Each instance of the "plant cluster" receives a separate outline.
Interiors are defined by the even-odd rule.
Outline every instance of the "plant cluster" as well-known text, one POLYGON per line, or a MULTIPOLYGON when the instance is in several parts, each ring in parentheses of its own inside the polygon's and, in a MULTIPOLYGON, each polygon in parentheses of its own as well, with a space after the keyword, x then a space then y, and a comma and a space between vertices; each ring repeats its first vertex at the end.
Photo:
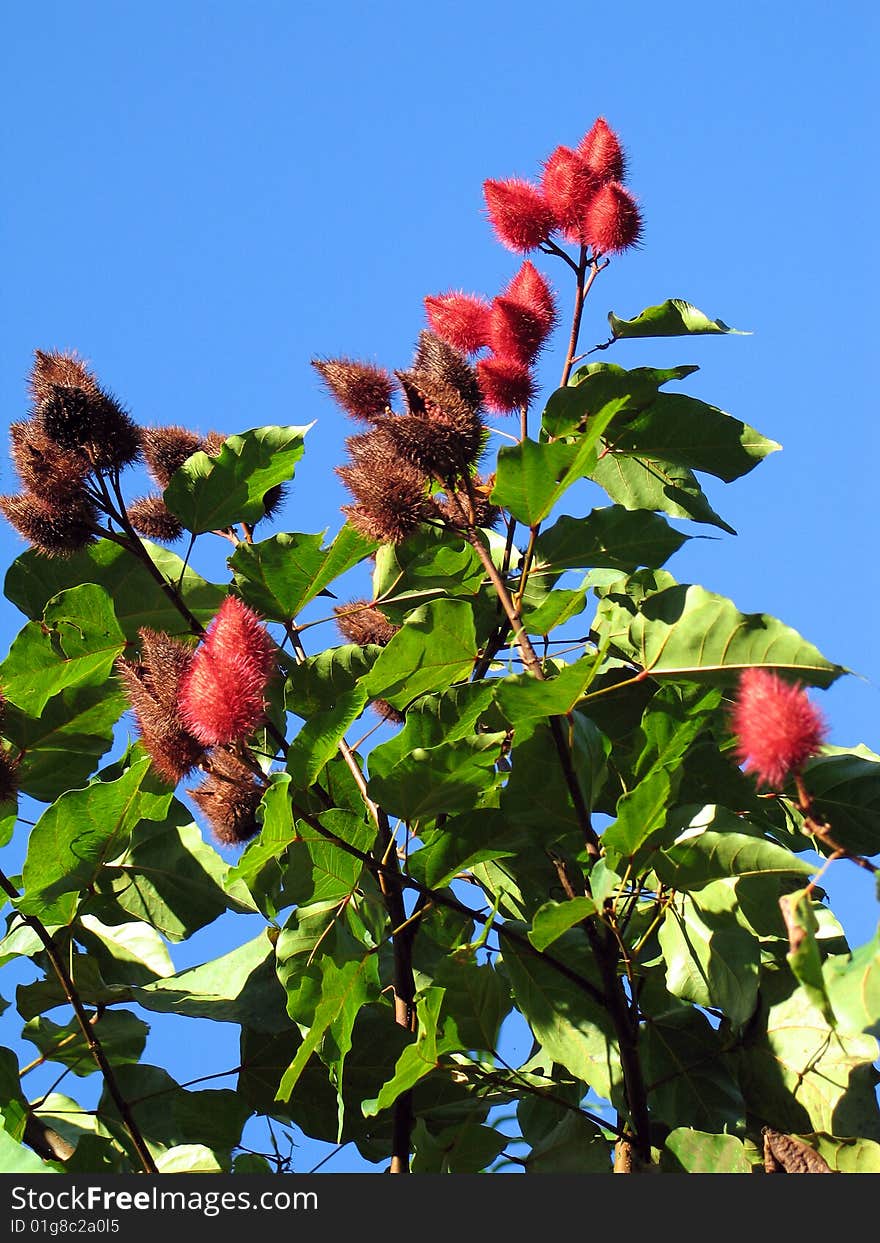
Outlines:
POLYGON ((880 758, 866 747, 838 748, 812 695, 847 672, 783 622, 672 576, 666 566, 696 528, 735 533, 704 492, 704 477, 731 484, 780 447, 731 414, 678 390, 694 365, 626 368, 603 358, 618 342, 736 334, 679 297, 609 321, 611 336, 582 353, 584 307, 596 281, 644 232, 619 138, 601 117, 575 147, 557 146, 535 180, 486 180, 486 212, 499 241, 525 258, 493 298, 454 289, 428 296, 413 359, 396 370, 343 356, 313 361, 329 397, 359 425, 336 472, 349 495, 337 534, 255 530, 280 508, 304 452, 307 427, 266 425, 225 437, 177 427, 139 427, 75 354, 36 352, 28 418, 10 429, 21 493, 0 499, 0 510, 31 546, 8 568, 5 595, 27 618, 1 666, 0 845, 28 837, 21 875, 0 871, 7 907, 0 963, 30 959, 35 979, 17 988, 16 1010, 39 1056, 23 1067, 12 1049, 0 1050, 0 1157, 6 1170, 264 1172, 291 1169, 291 1158, 249 1149, 242 1128, 256 1117, 359 1152, 392 1172, 854 1172, 879 1170, 880 939, 851 948, 820 884, 828 868, 860 868, 868 887, 880 844, 880 758), (240 1060, 210 1085, 181 1082, 146 1058, 150 1014, 240 1028, 240 1060), (262 919, 260 934, 194 968, 175 970, 173 947, 230 912, 262 919), (546 260, 572 284, 559 388, 538 398, 564 299, 538 264, 546 260), (198 547, 216 537, 227 541, 229 582, 209 582, 192 567, 198 547), (98 1073, 102 1084, 96 1109, 77 1100, 71 1078, 98 1073), (60 1069, 50 1093, 29 1094, 27 1074, 46 1062, 60 1069), (142 463, 155 488, 128 500, 123 476, 142 463), (509 1054, 508 1023, 529 1034, 526 1057, 509 1054), (20 817, 23 797, 46 805, 35 825, 20 817), (113 744, 127 710, 130 740, 121 752, 113 744), (184 560, 165 546, 188 538, 184 560))

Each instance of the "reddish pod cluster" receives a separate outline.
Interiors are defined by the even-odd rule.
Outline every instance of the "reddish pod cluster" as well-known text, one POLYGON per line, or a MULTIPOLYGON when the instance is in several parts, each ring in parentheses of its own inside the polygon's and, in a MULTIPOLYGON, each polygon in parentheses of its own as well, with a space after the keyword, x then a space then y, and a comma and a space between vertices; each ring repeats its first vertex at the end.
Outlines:
POLYGON ((749 668, 742 673, 731 718, 732 727, 737 737, 737 755, 746 770, 754 773, 759 783, 774 789, 780 789, 789 777, 799 773, 808 759, 819 751, 827 734, 826 725, 820 710, 811 703, 800 683, 790 683, 765 669, 749 668))
MULTIPOLYGON (((352 495, 353 503, 342 508, 353 526, 369 539, 398 544, 427 522, 447 519, 438 490, 448 498, 479 489, 481 481, 474 472, 485 445, 486 431, 481 412, 483 399, 477 375, 460 349, 434 332, 422 332, 411 368, 392 374, 374 365, 343 358, 313 361, 332 397, 348 415, 369 426, 368 430, 345 440, 350 461, 336 471, 352 495), (393 409, 396 394, 402 394, 403 410, 393 409)), ((475 509, 466 516, 468 525, 480 525, 475 509)))
POLYGON ((238 599, 227 597, 197 649, 173 636, 144 628, 139 631, 141 651, 138 660, 120 659, 116 665, 125 686, 144 745, 162 779, 174 786, 198 766, 208 775, 202 784, 189 792, 207 818, 216 839, 227 844, 248 841, 259 829, 255 814, 265 786, 248 763, 245 741, 265 717, 264 690, 275 667, 276 647, 259 617, 238 599))
POLYGON ((500 241, 511 250, 525 254, 552 240, 554 233, 570 243, 591 249, 593 256, 620 253, 637 244, 643 228, 638 203, 623 184, 626 173, 626 158, 617 135, 600 116, 575 149, 559 145, 544 162, 539 184, 516 178, 486 181, 483 188, 489 219, 500 241))
POLYGON ((549 283, 530 261, 526 260, 504 290, 490 301, 473 294, 454 291, 424 298, 428 319, 436 335, 470 356, 487 347, 488 353, 476 362, 475 370, 483 401, 491 411, 505 414, 527 406, 536 392, 532 367, 556 323, 556 303, 549 283))

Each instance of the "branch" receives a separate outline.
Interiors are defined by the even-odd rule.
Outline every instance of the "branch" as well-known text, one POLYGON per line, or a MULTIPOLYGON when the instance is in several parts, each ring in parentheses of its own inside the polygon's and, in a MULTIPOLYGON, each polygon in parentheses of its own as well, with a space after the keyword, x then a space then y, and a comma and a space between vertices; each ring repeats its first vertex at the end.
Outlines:
MULTIPOLYGON (((72 1007, 78 1024, 86 1041, 89 1051, 102 1075, 108 1091, 118 1110, 145 1172, 157 1175, 158 1170, 142 1135, 120 1090, 112 1067, 50 933, 39 918, 19 912, 19 916, 35 933, 43 946, 68 1002, 72 1007)), ((14 903, 20 896, 19 892, 2 871, 0 871, 0 886, 14 903)))

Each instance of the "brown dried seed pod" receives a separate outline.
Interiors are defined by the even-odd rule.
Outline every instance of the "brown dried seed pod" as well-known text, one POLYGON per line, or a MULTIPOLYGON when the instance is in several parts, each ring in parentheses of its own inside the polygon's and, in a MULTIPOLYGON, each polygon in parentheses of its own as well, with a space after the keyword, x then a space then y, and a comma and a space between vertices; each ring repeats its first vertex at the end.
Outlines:
POLYGON ((147 428, 142 431, 143 451, 148 471, 161 490, 167 488, 171 478, 190 456, 204 447, 202 437, 180 425, 147 428))
POLYGON ((281 483, 268 489, 262 498, 262 502, 264 511, 263 515, 256 519, 254 524, 267 518, 272 518, 276 514, 283 504, 285 499, 287 490, 285 484, 281 483))
POLYGON ((99 389, 94 392, 83 387, 55 385, 37 407, 35 418, 50 440, 64 450, 82 450, 96 469, 121 468, 134 462, 141 454, 140 431, 114 397, 99 389))
POLYGON ((183 527, 179 520, 168 510, 161 495, 151 494, 133 501, 127 508, 128 516, 136 531, 150 539, 172 544, 183 535, 183 527))
POLYGON ((227 439, 227 435, 214 431, 210 431, 204 438, 201 448, 209 457, 218 457, 227 439))
POLYGON ((833 1172, 820 1154, 801 1140, 765 1126, 762 1133, 764 1141, 764 1172, 771 1173, 825 1174, 833 1172))
POLYGON ((84 496, 60 509, 42 497, 26 491, 22 494, 0 497, 0 509, 15 529, 40 553, 48 557, 68 557, 93 541, 95 537, 94 528, 98 518, 95 508, 84 496))
POLYGON ((371 702, 372 709, 384 720, 390 723, 399 724, 405 722, 405 715, 385 700, 383 699, 377 699, 371 702))
POLYGON ((340 357, 340 359, 312 360, 312 364, 322 377, 329 392, 336 401, 351 417, 367 422, 374 422, 382 418, 390 406, 395 386, 393 378, 384 368, 340 357))
POLYGON ((215 839, 226 845, 244 844, 261 831, 256 815, 265 787, 247 765, 226 750, 213 751, 207 763, 208 776, 198 787, 186 790, 206 818, 215 839))
POLYGON ((430 376, 455 390, 473 411, 478 411, 482 402, 482 396, 475 370, 469 363, 466 356, 430 330, 423 330, 420 334, 412 371, 430 376))
POLYGON ((53 504, 58 508, 66 508, 71 501, 82 499, 85 479, 90 469, 89 459, 80 450, 66 451, 50 440, 39 424, 32 421, 21 421, 10 425, 11 457, 24 489, 42 497, 47 504, 53 504))
POLYGON ((141 660, 132 662, 121 658, 117 661, 116 668, 123 682, 145 746, 160 776, 170 784, 175 785, 204 759, 204 747, 184 727, 179 717, 178 696, 180 682, 192 658, 192 649, 180 640, 164 633, 142 628, 139 632, 141 640, 141 660))
MULTIPOLYGON (((478 475, 472 482, 474 526, 478 528, 491 529, 495 527, 501 515, 501 509, 489 501, 492 485, 482 481, 478 475)), ((471 524, 470 511, 463 497, 454 492, 439 502, 439 507, 452 525, 465 531, 471 524)))
POLYGON ((337 627, 344 638, 349 642, 361 645, 375 644, 384 647, 401 628, 392 622, 368 600, 354 600, 334 607, 337 627))
POLYGON ((0 748, 0 803, 5 803, 15 799, 19 790, 18 777, 18 759, 13 757, 8 751, 0 748))

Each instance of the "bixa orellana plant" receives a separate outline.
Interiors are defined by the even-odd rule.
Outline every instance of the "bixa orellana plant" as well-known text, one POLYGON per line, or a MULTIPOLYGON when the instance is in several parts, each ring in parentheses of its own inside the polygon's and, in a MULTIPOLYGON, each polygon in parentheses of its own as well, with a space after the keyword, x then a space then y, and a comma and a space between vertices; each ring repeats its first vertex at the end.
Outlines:
POLYGON ((734 332, 677 297, 620 318, 592 349, 581 345, 592 287, 621 254, 633 262, 643 223, 616 133, 600 118, 577 145, 552 151, 534 180, 490 179, 483 188, 491 227, 515 257, 504 288, 480 294, 452 288, 425 297, 426 318, 391 364, 319 355, 313 364, 340 420, 353 419, 337 473, 348 494, 337 533, 272 532, 268 523, 303 456, 307 427, 263 426, 225 437, 180 426, 140 427, 75 353, 36 352, 27 416, 12 426, 12 457, 22 488, 0 505, 29 546, 7 571, 5 594, 28 618, 3 663, 2 834, 23 867, 0 874, 7 901, 3 962, 31 959, 34 976, 15 993, 24 1036, 60 1073, 50 1094, 35 1096, 13 1050, 2 1053, 3 1168, 72 1171, 272 1170, 290 1163, 241 1150, 243 1125, 258 1115, 325 1142, 353 1145, 380 1170, 409 1171, 880 1172, 880 1114, 875 1093, 880 993, 877 940, 851 948, 821 885, 828 869, 848 869, 873 903, 880 778, 878 755, 832 745, 819 693, 846 672, 783 622, 676 579, 665 566, 695 531, 733 532, 703 490, 704 477, 731 484, 780 447, 730 414, 682 392, 693 365, 626 368, 607 359, 618 341, 734 332), (151 1014, 164 1024, 238 1025, 241 1058, 225 1082, 187 1084, 142 1058, 151 1014), (175 946, 223 915, 250 914, 238 948, 202 965, 175 973, 175 946), (208 583, 193 567, 219 537, 228 542, 230 582, 208 583), (75 1076, 100 1075, 98 1106, 77 1103, 75 1076), (16 816, 22 798, 46 804, 32 828, 16 816), (558 365, 561 387, 542 395, 539 376, 558 365))

